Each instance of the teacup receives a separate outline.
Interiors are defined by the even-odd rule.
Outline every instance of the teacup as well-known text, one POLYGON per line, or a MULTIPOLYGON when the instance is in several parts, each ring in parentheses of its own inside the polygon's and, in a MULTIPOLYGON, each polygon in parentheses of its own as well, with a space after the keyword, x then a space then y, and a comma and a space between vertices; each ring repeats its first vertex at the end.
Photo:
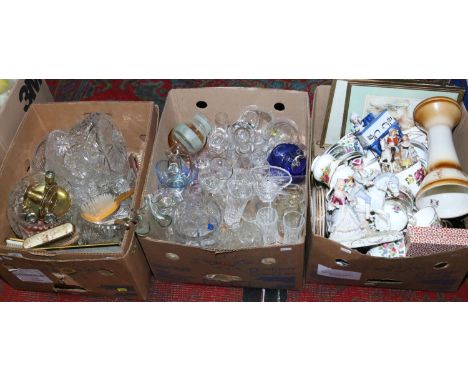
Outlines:
POLYGON ((423 208, 418 211, 413 215, 414 221, 414 226, 425 227, 432 227, 441 228, 442 224, 438 216, 436 210, 431 206, 423 208))
POLYGON ((326 153, 316 157, 313 162, 311 168, 313 175, 315 180, 323 183, 329 186, 331 178, 333 174, 341 162, 341 161, 334 158, 331 154, 326 153))
POLYGON ((344 160, 352 159, 356 157, 361 157, 364 153, 364 151, 361 144, 353 133, 348 133, 343 137, 335 144, 330 147, 324 152, 332 155, 335 159, 344 160))
POLYGON ((399 180, 399 184, 409 189, 414 197, 417 193, 424 178, 426 174, 426 171, 424 167, 421 162, 417 162, 410 167, 396 174, 399 180))
POLYGON ((385 201, 383 209, 386 219, 379 219, 379 214, 377 214, 375 224, 377 229, 381 231, 387 231, 385 230, 396 231, 400 231, 404 229, 408 223, 408 218, 406 206, 403 205, 399 200, 395 199, 390 199, 385 201))

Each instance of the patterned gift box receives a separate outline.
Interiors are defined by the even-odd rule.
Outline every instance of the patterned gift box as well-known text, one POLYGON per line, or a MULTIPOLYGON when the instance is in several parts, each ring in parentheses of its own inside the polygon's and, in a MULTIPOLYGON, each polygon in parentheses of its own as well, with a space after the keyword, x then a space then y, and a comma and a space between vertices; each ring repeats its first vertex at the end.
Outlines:
POLYGON ((423 256, 443 252, 451 251, 468 247, 468 229, 441 228, 425 227, 408 227, 406 238, 407 254, 408 257, 423 256))

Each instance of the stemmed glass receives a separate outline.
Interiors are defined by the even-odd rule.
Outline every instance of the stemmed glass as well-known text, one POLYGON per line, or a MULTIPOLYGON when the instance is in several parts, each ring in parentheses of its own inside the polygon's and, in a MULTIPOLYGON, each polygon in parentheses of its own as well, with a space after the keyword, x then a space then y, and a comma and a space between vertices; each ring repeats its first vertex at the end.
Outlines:
POLYGON ((250 171, 254 179, 254 185, 255 191, 260 200, 267 203, 271 203, 281 191, 284 188, 291 184, 292 178, 291 174, 287 171, 279 167, 273 166, 262 166, 251 169, 250 171))

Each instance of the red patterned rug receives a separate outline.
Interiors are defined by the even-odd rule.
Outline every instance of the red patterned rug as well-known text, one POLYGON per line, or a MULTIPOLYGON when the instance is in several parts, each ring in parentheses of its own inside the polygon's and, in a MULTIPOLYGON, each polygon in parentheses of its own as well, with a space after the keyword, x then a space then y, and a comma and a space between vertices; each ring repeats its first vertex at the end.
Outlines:
MULTIPOLYGON (((56 101, 101 100, 152 100, 162 109, 168 92, 172 87, 185 88, 212 86, 248 86, 281 88, 308 91, 311 97, 316 86, 322 83, 330 83, 326 80, 46 80, 56 101)), ((287 291, 287 301, 468 301, 468 283, 466 279, 459 290, 453 293, 438 293, 432 292, 395 290, 380 288, 340 286, 321 284, 308 284, 300 291, 287 291)), ((147 300, 152 301, 243 301, 243 290, 239 288, 217 287, 154 281, 147 300)), ((0 301, 118 301, 115 299, 35 292, 18 291, 14 289, 0 279, 0 301)))

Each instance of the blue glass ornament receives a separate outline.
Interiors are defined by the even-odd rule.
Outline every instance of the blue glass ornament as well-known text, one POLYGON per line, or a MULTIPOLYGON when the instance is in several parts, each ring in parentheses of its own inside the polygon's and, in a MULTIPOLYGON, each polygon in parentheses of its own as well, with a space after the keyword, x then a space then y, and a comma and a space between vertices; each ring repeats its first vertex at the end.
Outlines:
POLYGON ((267 159, 269 164, 272 166, 276 166, 284 169, 290 173, 293 179, 291 183, 300 183, 304 181, 307 167, 307 160, 302 149, 298 145, 287 143, 282 143, 273 148, 267 159))

